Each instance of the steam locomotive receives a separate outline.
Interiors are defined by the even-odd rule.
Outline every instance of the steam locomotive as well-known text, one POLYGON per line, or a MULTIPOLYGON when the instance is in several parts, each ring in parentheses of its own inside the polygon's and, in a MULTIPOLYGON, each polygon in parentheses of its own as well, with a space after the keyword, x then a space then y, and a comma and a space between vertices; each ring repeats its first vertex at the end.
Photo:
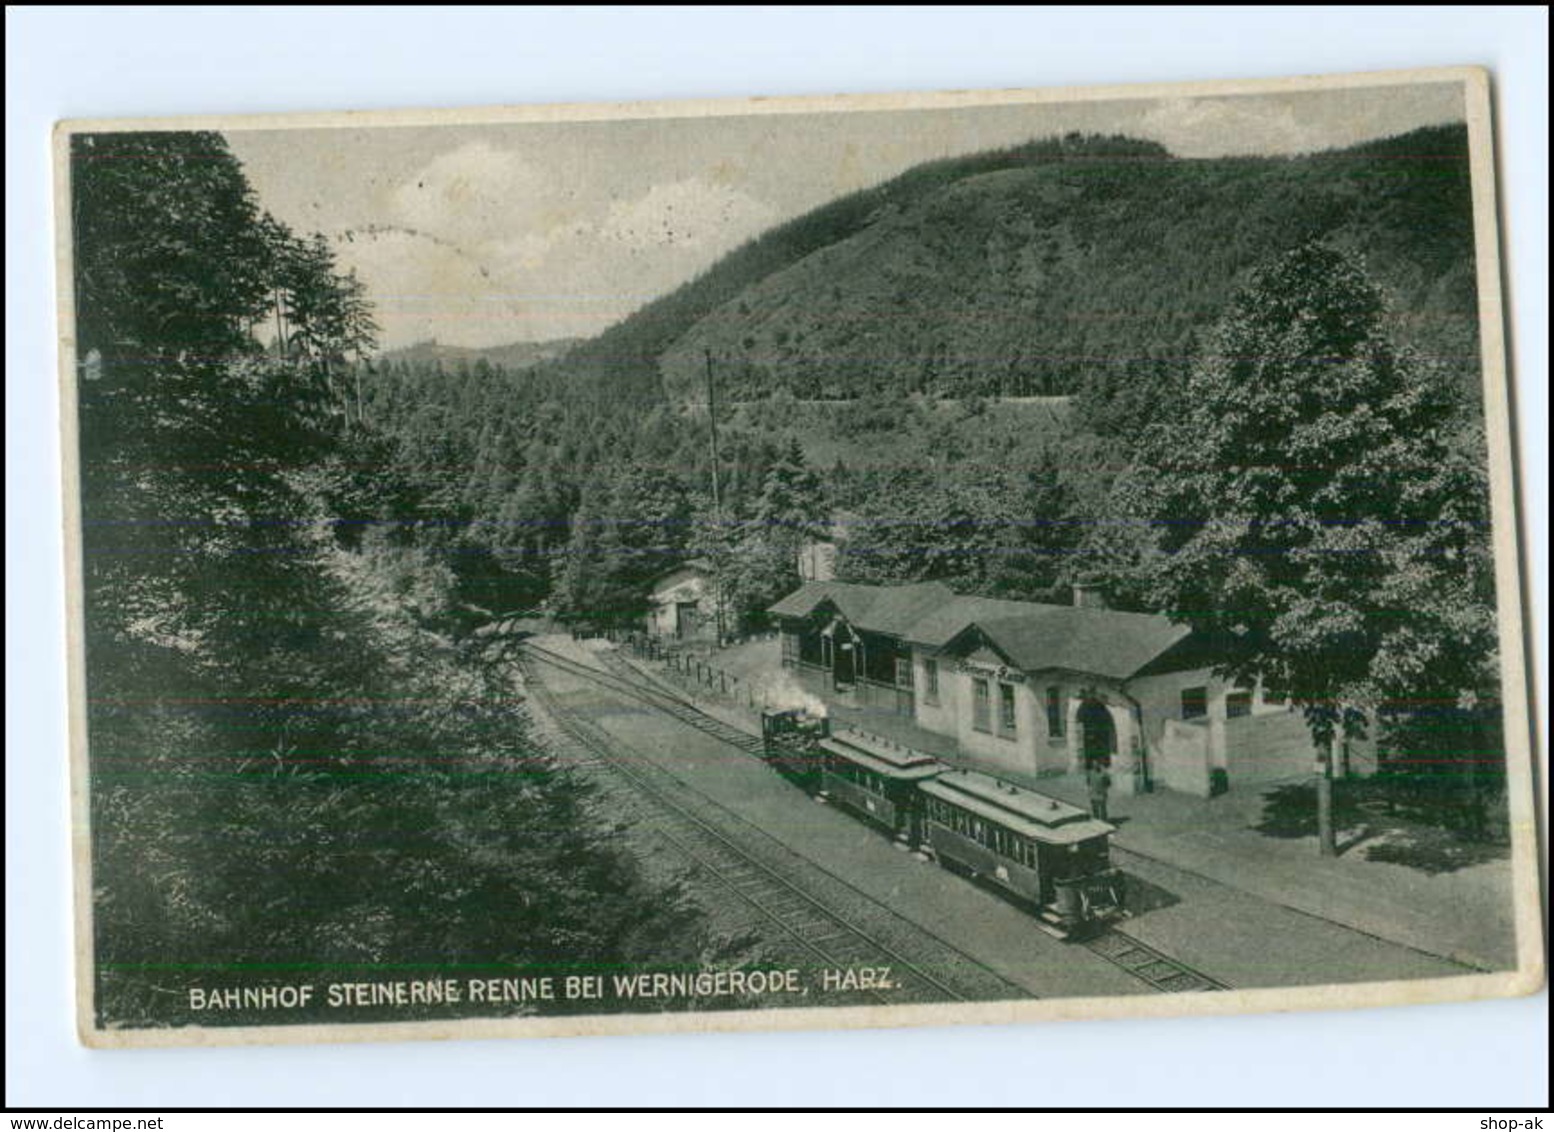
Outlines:
POLYGON ((900 848, 918 851, 946 868, 990 884, 1033 911, 1043 929, 1064 939, 1091 933, 1123 914, 1122 877, 1109 861, 1109 841, 1116 828, 1065 802, 975 771, 955 768, 928 754, 855 729, 833 728, 828 718, 793 710, 762 713, 763 760, 810 795, 823 798, 887 833, 900 848))

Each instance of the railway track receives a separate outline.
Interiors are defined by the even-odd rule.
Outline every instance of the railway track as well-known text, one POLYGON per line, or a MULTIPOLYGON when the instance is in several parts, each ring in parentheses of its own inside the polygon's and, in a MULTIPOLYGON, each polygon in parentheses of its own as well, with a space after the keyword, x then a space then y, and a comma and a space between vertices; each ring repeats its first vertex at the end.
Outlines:
POLYGON ((757 758, 762 754, 762 741, 759 735, 737 728, 704 712, 689 699, 649 680, 621 660, 612 671, 584 664, 545 648, 526 641, 519 646, 520 652, 529 654, 561 670, 594 681, 602 686, 662 711, 679 721, 757 758))
MULTIPOLYGON (((889 911, 849 885, 847 896, 877 922, 867 924, 813 895, 800 876, 805 867, 825 873, 831 888, 846 883, 802 859, 718 803, 686 789, 679 780, 626 751, 599 726, 567 710, 534 671, 533 659, 553 664, 549 650, 538 649, 544 657, 516 656, 532 696, 582 761, 623 781, 637 800, 641 817, 670 845, 791 942, 819 969, 888 972, 888 986, 850 988, 828 994, 828 1002, 845 1001, 849 995, 864 1003, 910 1003, 1027 998, 1034 996, 947 942, 889 911), (876 923, 883 918, 891 922, 884 932, 876 923), (752 842, 770 842, 758 851, 752 842)), ((562 658, 564 669, 592 678, 598 671, 562 658)))
MULTIPOLYGON (((658 709, 680 721, 759 759, 762 750, 760 738, 701 712, 693 702, 652 681, 619 658, 600 656, 607 665, 613 660, 611 671, 587 665, 526 641, 520 650, 560 669, 658 709)), ((1161 993, 1195 993, 1232 989, 1231 985, 1191 966, 1142 941, 1122 929, 1112 927, 1091 938, 1078 941, 1080 946, 1161 993)), ((596 745, 587 752, 596 759, 602 756, 596 745)), ((1029 996, 1023 989, 1014 988, 1016 995, 1029 996)), ((593 726, 585 721, 574 721, 582 726, 593 726)))
POLYGON ((1116 928, 1112 928, 1093 938, 1081 942, 1087 950, 1143 981, 1163 993, 1189 993, 1231 989, 1230 985, 1197 970, 1139 940, 1128 933, 1116 928))

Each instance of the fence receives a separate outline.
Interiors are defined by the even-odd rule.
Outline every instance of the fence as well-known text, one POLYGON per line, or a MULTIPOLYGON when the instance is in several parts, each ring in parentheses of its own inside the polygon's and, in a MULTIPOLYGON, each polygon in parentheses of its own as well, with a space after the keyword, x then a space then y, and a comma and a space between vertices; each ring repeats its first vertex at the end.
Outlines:
MULTIPOLYGON (((726 703, 756 711, 766 710, 773 705, 772 696, 759 680, 754 681, 713 664, 690 650, 674 647, 675 642, 667 643, 658 637, 637 633, 625 637, 622 641, 636 657, 661 662, 664 666, 662 674, 695 696, 716 698, 726 703)), ((775 633, 750 635, 741 641, 775 638, 775 633)))

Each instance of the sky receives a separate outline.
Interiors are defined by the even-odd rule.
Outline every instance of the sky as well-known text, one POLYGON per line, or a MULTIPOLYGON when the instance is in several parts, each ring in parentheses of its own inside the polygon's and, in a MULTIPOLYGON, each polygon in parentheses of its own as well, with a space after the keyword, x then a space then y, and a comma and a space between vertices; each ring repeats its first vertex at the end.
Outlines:
POLYGON ((356 269, 375 305, 384 350, 424 341, 475 347, 592 335, 681 284, 760 232, 842 195, 880 182, 924 161, 1080 130, 1151 138, 1181 157, 1313 152, 1463 118, 1461 86, 1455 83, 1241 96, 1039 103, 954 109, 710 116, 454 126, 399 126, 227 130, 226 135, 265 209, 300 232, 328 235, 343 267, 356 269))

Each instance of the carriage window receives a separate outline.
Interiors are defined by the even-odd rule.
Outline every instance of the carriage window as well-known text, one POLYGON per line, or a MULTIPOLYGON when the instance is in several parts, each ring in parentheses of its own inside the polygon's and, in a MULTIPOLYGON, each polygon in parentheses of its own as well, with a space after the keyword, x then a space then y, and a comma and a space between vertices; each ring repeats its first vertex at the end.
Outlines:
POLYGON ((938 664, 936 659, 925 659, 923 663, 924 685, 924 699, 926 703, 937 705, 939 701, 939 691, 938 664))
POLYGON ((1061 689, 1057 686, 1049 686, 1046 691, 1046 703, 1047 725, 1049 738, 1058 739, 1063 737, 1065 732, 1065 725, 1061 689))
POLYGON ((1016 712, 1015 689, 1011 684, 1000 683, 1000 726, 1003 733, 1008 736, 1012 736, 1016 733, 1017 721, 1016 712))
POLYGON ((1226 700, 1226 718, 1237 718, 1249 716, 1251 712, 1252 692, 1243 688, 1229 693, 1226 700))
POLYGON ((1188 720, 1207 716, 1207 688, 1203 686, 1182 689, 1181 694, 1181 719, 1188 720))
POLYGON ((973 678, 973 712, 972 725, 975 731, 991 733, 990 704, 990 692, 988 679, 980 678, 973 678))

